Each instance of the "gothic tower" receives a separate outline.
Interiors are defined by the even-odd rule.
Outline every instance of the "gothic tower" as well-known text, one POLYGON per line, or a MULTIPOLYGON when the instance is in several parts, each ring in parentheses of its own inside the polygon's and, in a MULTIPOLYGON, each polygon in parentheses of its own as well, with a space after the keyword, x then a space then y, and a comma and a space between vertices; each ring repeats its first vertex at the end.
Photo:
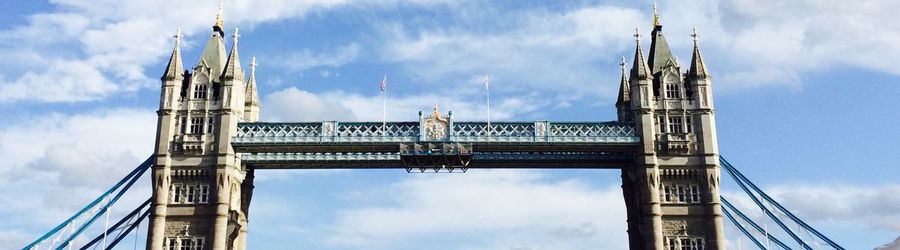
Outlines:
POLYGON ((191 72, 183 69, 180 48, 181 31, 176 36, 175 46, 162 78, 162 85, 158 115, 158 128, 156 146, 156 161, 152 171, 152 210, 148 234, 147 249, 244 249, 246 241, 248 208, 253 186, 253 171, 241 165, 240 156, 235 153, 230 143, 239 121, 257 121, 259 114, 259 103, 254 73, 256 64, 251 64, 250 78, 246 83, 238 52, 238 28, 234 29, 231 51, 227 55, 220 7, 215 25, 198 62, 191 72))
POLYGON ((668 46, 654 5, 653 25, 649 54, 645 62, 641 46, 640 35, 636 29, 636 48, 630 74, 626 77, 624 61, 617 106, 619 121, 633 123, 642 140, 642 147, 638 150, 635 164, 622 169, 623 191, 628 212, 627 217, 630 249, 724 249, 723 225, 719 195, 719 170, 718 151, 710 77, 701 57, 696 32, 692 35, 694 42, 693 53, 689 69, 684 74, 668 46))

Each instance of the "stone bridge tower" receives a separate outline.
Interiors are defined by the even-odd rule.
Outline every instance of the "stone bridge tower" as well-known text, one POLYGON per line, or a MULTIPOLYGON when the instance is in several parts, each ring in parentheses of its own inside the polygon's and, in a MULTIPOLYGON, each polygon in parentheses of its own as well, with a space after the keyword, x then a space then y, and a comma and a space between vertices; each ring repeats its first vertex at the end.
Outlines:
POLYGON ((626 75, 624 58, 622 64, 622 77, 617 106, 619 121, 633 122, 642 140, 642 147, 636 151, 636 163, 622 169, 623 191, 627 208, 629 243, 631 249, 725 249, 723 225, 719 194, 719 160, 711 86, 711 79, 701 57, 695 30, 693 53, 689 68, 683 73, 678 62, 672 54, 662 33, 662 28, 654 5, 654 15, 649 54, 646 62, 642 51, 639 33, 636 29, 636 49, 630 74, 626 75))
POLYGON ((192 71, 183 69, 180 51, 180 29, 176 38, 176 44, 162 79, 162 85, 158 115, 158 129, 155 155, 156 159, 152 172, 152 211, 148 234, 147 249, 244 249, 246 241, 248 208, 253 186, 253 171, 242 166, 240 158, 231 147, 231 139, 236 131, 238 121, 254 121, 258 120, 259 103, 255 80, 253 63, 247 82, 241 64, 238 51, 238 31, 235 27, 230 53, 226 54, 226 48, 220 9, 215 25, 199 61, 192 71))

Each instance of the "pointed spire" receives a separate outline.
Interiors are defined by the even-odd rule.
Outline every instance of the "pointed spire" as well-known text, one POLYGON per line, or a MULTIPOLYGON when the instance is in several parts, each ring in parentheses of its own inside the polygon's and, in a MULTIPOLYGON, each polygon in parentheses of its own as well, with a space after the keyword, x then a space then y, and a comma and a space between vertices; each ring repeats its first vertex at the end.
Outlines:
POLYGON ((653 7, 653 21, 652 23, 654 27, 659 26, 661 26, 659 19, 659 16, 657 10, 657 5, 655 0, 654 0, 652 5, 653 7))
POLYGON ((245 94, 245 106, 254 106, 259 107, 259 100, 256 81, 255 78, 255 69, 257 65, 255 57, 252 57, 250 68, 250 76, 248 81, 246 85, 245 94))
POLYGON ((238 27, 235 27, 233 36, 233 43, 232 48, 227 61, 225 67, 223 74, 223 78, 226 80, 231 79, 236 79, 243 80, 243 74, 241 66, 238 51, 238 39, 240 36, 238 27))
POLYGON ((624 104, 630 102, 630 92, 629 88, 630 88, 628 81, 626 69, 626 60, 624 56, 623 56, 621 61, 619 65, 621 66, 621 73, 622 71, 620 86, 618 99, 617 104, 624 104))
POLYGON ((213 26, 213 30, 221 34, 220 35, 220 36, 224 36, 224 32, 223 27, 224 29, 222 17, 223 11, 223 4, 222 0, 220 0, 219 3, 217 11, 215 25, 213 26))
POLYGON ((695 27, 691 36, 692 36, 694 44, 693 52, 689 70, 688 71, 688 77, 693 79, 700 78, 707 78, 709 75, 705 65, 702 58, 699 47, 698 36, 697 31, 695 27))
POLYGON ((163 81, 172 80, 182 80, 184 71, 181 58, 180 49, 180 42, 182 37, 182 33, 180 28, 178 28, 175 37, 175 46, 172 53, 162 78, 163 81))
POLYGON ((634 36, 636 41, 636 49, 630 77, 633 80, 637 79, 638 80, 652 79, 653 78, 647 65, 644 60, 640 42, 640 36, 639 29, 635 27, 635 32, 634 36))

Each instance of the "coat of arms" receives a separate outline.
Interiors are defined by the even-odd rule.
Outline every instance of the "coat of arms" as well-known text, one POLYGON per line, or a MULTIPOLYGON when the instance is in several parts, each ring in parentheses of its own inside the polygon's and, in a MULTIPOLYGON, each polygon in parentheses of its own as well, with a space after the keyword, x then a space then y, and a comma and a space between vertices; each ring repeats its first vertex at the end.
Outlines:
POLYGON ((436 104, 431 115, 431 116, 425 119, 423 124, 425 129, 425 134, 428 140, 443 140, 447 138, 447 133, 448 119, 441 116, 439 108, 436 104))

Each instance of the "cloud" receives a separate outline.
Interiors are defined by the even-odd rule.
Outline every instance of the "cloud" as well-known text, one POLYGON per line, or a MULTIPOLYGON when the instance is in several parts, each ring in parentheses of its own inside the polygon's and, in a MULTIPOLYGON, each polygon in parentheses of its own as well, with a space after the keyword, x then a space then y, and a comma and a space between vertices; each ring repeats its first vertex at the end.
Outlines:
POLYGON ((485 249, 525 247, 536 249, 567 249, 590 248, 601 243, 611 249, 624 249, 627 239, 625 232, 625 210, 618 187, 596 188, 582 183, 580 179, 548 180, 541 172, 531 171, 490 170, 486 171, 473 171, 464 175, 420 175, 408 180, 393 184, 389 188, 364 195, 392 197, 387 205, 368 205, 343 210, 339 213, 327 243, 334 246, 351 248, 364 246, 371 249, 387 249, 406 248, 403 242, 446 237, 465 239, 472 244, 462 244, 464 249, 483 249, 487 246, 504 246, 485 249), (520 235, 510 239, 502 235, 520 235), (611 221, 607 218, 621 218, 611 221))
MULTIPOLYGON (((0 191, 0 203, 5 204, 0 210, 3 223, 0 223, 0 248, 9 249, 20 247, 70 216, 134 168, 152 153, 156 122, 156 116, 152 110, 117 109, 96 111, 80 114, 67 114, 53 113, 24 117, 0 129, 0 155, 6 163, 0 171, 0 191)), ((138 181, 129 193, 117 205, 113 212, 121 215, 149 196, 149 178, 138 181)))
MULTIPOLYGON (((359 45, 355 43, 352 43, 347 45, 336 48, 335 51, 316 53, 307 49, 287 55, 285 59, 273 62, 276 66, 288 69, 292 71, 303 71, 314 68, 326 66, 329 67, 338 67, 355 60, 359 55, 361 50, 359 45)), ((320 73, 323 77, 327 77, 330 73, 327 75, 320 73)), ((323 72, 328 72, 328 71, 320 71, 323 72)))
POLYGON ((611 72, 594 68, 606 64, 611 69, 616 68, 615 63, 624 54, 619 53, 630 43, 634 25, 645 19, 637 10, 602 5, 576 9, 561 13, 550 13, 540 10, 505 13, 477 12, 472 15, 492 16, 486 24, 479 23, 479 28, 469 27, 445 27, 441 26, 416 30, 398 22, 387 26, 384 51, 382 57, 389 62, 400 63, 414 76, 432 84, 442 83, 457 77, 490 74, 506 82, 509 89, 518 90, 524 89, 564 93, 568 96, 601 95, 613 96, 616 76, 604 74, 611 72), (597 25, 604 23, 616 23, 622 25, 597 25))
MULTIPOLYGON (((321 93, 313 93, 292 87, 271 93, 263 98, 263 105, 266 110, 262 113, 264 120, 285 121, 324 121, 328 120, 347 121, 381 121, 383 111, 383 101, 381 95, 374 95, 368 96, 340 91, 336 91, 321 93)), ((484 120, 487 116, 486 102, 477 97, 462 95, 445 95, 427 94, 423 95, 389 97, 387 103, 387 119, 391 121, 410 121, 417 120, 417 113, 422 110, 424 115, 428 115, 434 104, 439 104, 442 112, 453 111, 455 120, 484 120)), ((492 103, 491 117, 495 120, 506 120, 538 117, 543 114, 538 109, 551 105, 549 101, 541 99, 539 95, 534 93, 513 97, 505 97, 492 103)))
MULTIPOLYGON (((17 70, 1 71, 0 88, 4 93, 0 98, 5 102, 78 102, 99 100, 116 93, 131 92, 155 86, 162 64, 171 50, 172 45, 171 36, 177 27, 182 27, 189 40, 205 41, 215 14, 215 2, 184 1, 80 1, 63 0, 50 2, 54 5, 53 12, 30 15, 26 24, 0 31, 0 51, 25 60, 7 60, 1 63, 5 68, 17 70), (28 94, 22 90, 33 89, 49 90, 47 95, 28 94), (149 77, 145 71, 149 66, 151 70, 149 77)), ((323 10, 352 3, 340 0, 295 1, 260 0, 229 2, 224 14, 227 26, 253 26, 264 22, 301 17, 313 10, 323 10)), ((350 57, 360 48, 352 43, 346 47, 345 56, 350 57)), ((198 46, 195 41, 186 41, 185 46, 198 46)), ((412 1, 421 4, 433 4, 427 1, 412 1)))
POLYGON ((278 121, 312 121, 335 120, 356 120, 352 111, 341 104, 340 100, 331 98, 324 98, 312 93, 292 87, 278 91, 265 96, 262 106, 266 107, 265 112, 261 114, 269 120, 278 121))
MULTIPOLYGON (((900 186, 896 185, 868 186, 858 186, 843 184, 821 185, 797 184, 781 184, 767 187, 766 192, 797 216, 812 226, 824 232, 827 236, 841 238, 853 237, 854 233, 846 236, 828 234, 828 229, 849 227, 872 232, 895 232, 900 230, 900 199, 896 195, 900 190, 900 186)), ((743 192, 726 190, 722 194, 743 212, 752 218, 756 223, 762 223, 764 216, 758 207, 743 192)), ((769 224, 772 233, 782 240, 791 240, 782 230, 772 229, 774 224, 769 224)), ((798 227, 783 216, 782 220, 792 229, 798 227)), ((803 237, 812 237, 800 232, 803 237)), ((843 231, 829 230, 834 233, 843 231)), ((863 236, 858 233, 854 236, 863 236)))

